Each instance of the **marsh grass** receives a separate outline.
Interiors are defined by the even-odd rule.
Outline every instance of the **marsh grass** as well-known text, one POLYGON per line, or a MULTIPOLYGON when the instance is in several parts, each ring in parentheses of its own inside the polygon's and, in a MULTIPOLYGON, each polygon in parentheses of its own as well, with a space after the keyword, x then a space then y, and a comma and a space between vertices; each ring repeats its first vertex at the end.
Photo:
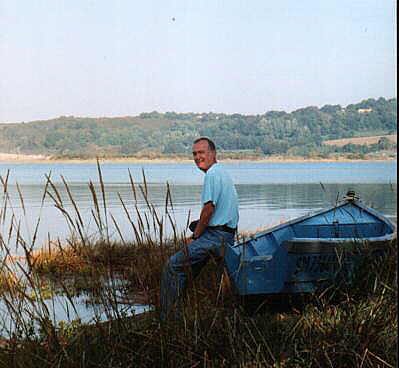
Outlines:
MULTIPOLYGON (((396 367, 397 317, 397 283, 396 274, 397 242, 390 244, 385 254, 378 258, 366 254, 354 275, 351 286, 343 282, 311 295, 247 298, 236 297, 218 260, 212 259, 191 286, 187 295, 181 320, 162 324, 158 317, 160 276, 164 262, 184 242, 185 234, 178 234, 173 221, 173 205, 168 187, 164 212, 159 214, 151 203, 145 178, 142 185, 135 185, 131 177, 132 198, 144 197, 148 211, 142 212, 137 205, 130 209, 120 197, 121 206, 129 221, 135 241, 126 241, 115 220, 107 209, 105 185, 98 165, 100 184, 99 189, 89 182, 93 203, 92 216, 98 228, 97 238, 87 236, 85 221, 65 180, 64 185, 72 211, 67 209, 66 202, 48 175, 42 199, 49 197, 64 216, 71 230, 71 235, 66 242, 49 240, 47 246, 35 251, 35 234, 26 242, 20 235, 20 222, 13 217, 10 226, 0 237, 1 247, 4 254, 0 276, 0 297, 4 312, 10 316, 13 322, 2 321, 4 337, 0 342, 0 367, 261 367, 396 367), (74 306, 74 297, 82 292, 90 296, 93 304, 101 305, 106 312, 106 321, 96 318, 89 324, 81 322, 74 306), (56 322, 47 301, 59 292, 70 301, 70 320, 56 322), (134 303, 139 296, 144 303, 153 305, 153 311, 139 315, 127 315, 120 307, 120 303, 134 303), (24 250, 24 258, 13 258, 10 239, 15 239, 16 245, 24 250), (173 230, 171 238, 165 236, 165 227, 168 220, 173 230), (121 239, 111 239, 110 232, 112 224, 121 239)), ((12 207, 7 190, 8 175, 3 179, 3 207, 0 216, 5 221, 6 213, 12 217, 12 207)), ((24 209, 23 196, 20 191, 21 205, 24 209)))

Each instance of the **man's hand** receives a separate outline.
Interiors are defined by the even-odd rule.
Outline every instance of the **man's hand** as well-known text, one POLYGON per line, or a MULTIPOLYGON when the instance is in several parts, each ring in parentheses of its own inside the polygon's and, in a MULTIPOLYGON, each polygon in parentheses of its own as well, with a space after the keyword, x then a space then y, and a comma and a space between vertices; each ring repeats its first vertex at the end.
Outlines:
POLYGON ((190 237, 185 238, 185 240, 184 240, 186 247, 188 245, 193 241, 192 236, 190 237))

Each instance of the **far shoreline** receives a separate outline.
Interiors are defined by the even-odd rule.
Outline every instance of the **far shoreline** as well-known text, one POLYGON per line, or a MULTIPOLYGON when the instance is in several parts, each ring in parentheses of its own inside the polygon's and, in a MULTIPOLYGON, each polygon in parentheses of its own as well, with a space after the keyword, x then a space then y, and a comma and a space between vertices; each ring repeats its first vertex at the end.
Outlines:
MULTIPOLYGON (((398 157, 377 157, 362 159, 356 159, 343 157, 327 158, 315 158, 293 157, 275 156, 273 157, 265 158, 219 159, 219 162, 226 163, 309 163, 318 162, 330 163, 366 162, 377 162, 396 161, 398 157)), ((93 164, 97 163, 97 159, 53 159, 47 156, 0 153, 0 164, 93 164)), ((98 160, 100 164, 189 164, 193 163, 193 159, 183 158, 156 158, 152 159, 130 158, 121 157, 119 158, 99 158, 98 160)))

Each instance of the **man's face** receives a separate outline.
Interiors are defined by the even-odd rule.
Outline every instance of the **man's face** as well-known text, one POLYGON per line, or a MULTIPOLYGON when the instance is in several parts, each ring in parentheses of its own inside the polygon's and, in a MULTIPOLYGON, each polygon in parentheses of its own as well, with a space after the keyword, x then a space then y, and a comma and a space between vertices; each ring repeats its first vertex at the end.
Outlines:
POLYGON ((215 151, 211 151, 209 148, 208 142, 205 140, 201 140, 193 145, 193 157, 196 164, 199 169, 206 172, 216 161, 216 153, 215 151))

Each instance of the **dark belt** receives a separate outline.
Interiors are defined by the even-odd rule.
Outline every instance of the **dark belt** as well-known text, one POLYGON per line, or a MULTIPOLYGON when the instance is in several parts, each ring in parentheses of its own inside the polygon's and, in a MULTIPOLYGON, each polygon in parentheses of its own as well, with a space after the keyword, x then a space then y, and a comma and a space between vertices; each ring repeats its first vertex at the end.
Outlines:
POLYGON ((236 230, 236 229, 228 227, 227 225, 220 225, 216 226, 208 226, 207 229, 213 230, 217 230, 226 232, 230 233, 235 234, 236 230))

